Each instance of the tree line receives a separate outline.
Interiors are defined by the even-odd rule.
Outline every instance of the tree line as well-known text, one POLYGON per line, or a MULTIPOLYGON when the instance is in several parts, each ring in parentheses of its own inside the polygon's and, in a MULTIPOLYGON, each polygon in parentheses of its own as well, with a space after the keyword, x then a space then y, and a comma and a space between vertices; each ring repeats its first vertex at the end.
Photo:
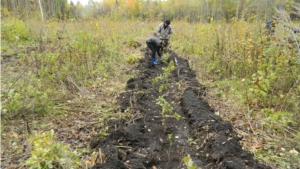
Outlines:
MULTIPOLYGON (((72 0, 69 4, 67 0, 1 0, 1 18, 12 16, 22 19, 26 19, 36 17, 41 17, 40 12, 42 9, 45 19, 56 19, 60 20, 79 19, 87 19, 100 17, 110 17, 121 20, 135 18, 155 20, 160 19, 170 19, 187 20, 191 22, 196 22, 200 21, 205 22, 212 20, 226 19, 229 22, 232 18, 248 20, 270 20, 275 13, 275 9, 280 9, 290 12, 294 4, 300 1, 300 0, 104 0, 100 2, 89 0, 88 5, 84 6, 75 0, 72 0)), ((290 13, 291 17, 295 18, 296 16, 290 13)))

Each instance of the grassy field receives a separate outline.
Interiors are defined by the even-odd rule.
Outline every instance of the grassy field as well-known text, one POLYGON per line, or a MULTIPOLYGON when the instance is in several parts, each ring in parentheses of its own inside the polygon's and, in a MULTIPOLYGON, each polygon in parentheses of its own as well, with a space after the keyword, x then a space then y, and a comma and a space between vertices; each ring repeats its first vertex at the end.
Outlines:
MULTIPOLYGON (((61 128, 68 128, 73 125, 77 126, 78 121, 83 121, 86 126, 92 122, 94 126, 93 131, 105 120, 127 115, 119 113, 115 101, 117 94, 123 91, 127 80, 136 73, 131 70, 142 56, 141 49, 145 47, 145 39, 152 36, 159 22, 135 21, 120 21, 116 22, 105 18, 101 18, 97 20, 81 22, 61 22, 49 21, 45 22, 12 20, 5 20, 1 22, 2 35, 1 50, 2 59, 1 74, 1 97, 2 101, 1 114, 1 136, 2 140, 1 149, 4 164, 11 167, 23 165, 33 147, 28 138, 38 140, 44 131, 61 128)), ((265 27, 260 23, 249 23, 241 21, 234 21, 230 24, 223 22, 213 22, 209 24, 189 23, 182 21, 172 21, 174 32, 171 42, 171 49, 190 61, 191 67, 196 70, 199 81, 207 86, 209 90, 207 98, 223 119, 231 121, 235 126, 237 132, 242 136, 244 148, 253 152, 257 158, 276 168, 293 168, 299 165, 299 144, 300 140, 299 123, 300 83, 299 56, 291 45, 284 41, 286 37, 283 31, 278 28, 277 33, 271 37, 263 33, 265 27)), ((79 162, 83 166, 89 166, 94 154, 87 145, 78 147, 75 141, 68 140, 65 135, 54 132, 54 138, 48 132, 49 138, 70 146, 71 151, 80 156, 79 162)), ((102 136, 104 132, 85 135, 86 143, 92 138, 102 136)), ((50 158, 48 153, 44 153, 45 157, 50 158)), ((40 163, 31 159, 29 162, 40 163)))

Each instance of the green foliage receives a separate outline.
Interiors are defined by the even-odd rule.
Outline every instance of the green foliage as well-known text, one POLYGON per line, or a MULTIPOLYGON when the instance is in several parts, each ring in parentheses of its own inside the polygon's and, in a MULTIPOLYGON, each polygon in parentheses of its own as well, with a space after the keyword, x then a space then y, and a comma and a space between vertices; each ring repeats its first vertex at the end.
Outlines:
POLYGON ((6 8, 2 6, 1 7, 1 16, 6 17, 7 17, 11 16, 10 11, 6 8))
MULTIPOLYGON (((261 5, 268 2, 267 0, 257 1, 249 1, 251 0, 244 1, 228 0, 224 0, 217 3, 215 0, 208 0, 201 4, 198 0, 189 0, 189 4, 184 1, 179 0, 165 1, 149 1, 145 2, 140 0, 121 1, 111 0, 104 0, 100 2, 94 1, 88 1, 93 3, 84 6, 77 1, 72 1, 72 3, 68 5, 67 0, 53 0, 48 2, 42 3, 43 10, 47 13, 47 19, 51 19, 50 17, 57 20, 70 20, 89 19, 91 20, 100 17, 106 17, 117 21, 135 18, 146 20, 155 20, 162 19, 166 16, 173 20, 186 20, 192 22, 202 21, 205 22, 210 22, 214 19, 225 19, 229 21, 234 17, 236 17, 251 21, 257 18, 271 17, 273 13, 273 7, 284 8, 290 12, 294 1, 285 1, 285 3, 281 3, 281 1, 272 1, 272 5, 261 5), (97 11, 98 8, 102 8, 101 12, 97 11), (246 8, 240 7, 244 5, 248 7, 246 8), (204 10, 206 9, 215 9, 213 10, 204 10), (198 13, 200 9, 202 12, 198 13)), ((24 19, 40 16, 39 1, 30 1, 30 3, 21 2, 12 4, 11 6, 10 1, 3 1, 1 6, 3 6, 2 17, 7 17, 13 14, 24 19)))
MULTIPOLYGON (((17 61, 15 70, 25 71, 24 67, 30 67, 14 85, 16 78, 11 78, 2 82, 2 113, 12 115, 17 113, 24 108, 34 112, 52 112, 57 104, 65 103, 67 94, 77 97, 78 102, 83 102, 83 98, 77 90, 70 87, 66 77, 72 77, 75 83, 80 87, 86 87, 89 91, 92 83, 97 82, 98 87, 106 89, 106 85, 115 85, 123 89, 123 84, 127 79, 119 70, 123 70, 124 57, 121 53, 124 48, 129 48, 123 42, 133 45, 133 40, 142 33, 148 33, 156 28, 157 23, 144 25, 140 22, 129 20, 125 22, 121 21, 123 16, 121 12, 112 14, 119 22, 113 22, 107 18, 81 23, 55 23, 50 20, 42 24, 29 24, 19 20, 2 21, 1 25, 2 29, 1 36, 4 43, 11 43, 2 47, 9 53, 20 53, 9 46, 14 42, 30 39, 27 30, 32 30, 30 34, 35 34, 36 43, 27 43, 25 47, 32 46, 35 50, 20 49, 25 51, 21 59, 17 61), (62 39, 56 36, 56 29, 65 28, 62 39), (46 36, 40 37, 40 31, 42 26, 46 28, 46 36), (119 83, 121 78, 123 82, 119 83)), ((234 19, 230 24, 223 21, 214 21, 210 24, 176 21, 176 30, 182 30, 172 37, 172 49, 184 56, 188 56, 192 68, 203 75, 209 82, 219 80, 227 83, 220 86, 219 94, 223 96, 231 93, 251 109, 256 110, 264 108, 272 110, 272 113, 265 113, 264 125, 270 130, 278 127, 266 125, 270 122, 274 123, 283 120, 277 124, 287 126, 298 122, 300 97, 299 76, 299 54, 284 45, 280 45, 274 40, 268 41, 267 36, 259 33, 261 23, 250 23, 234 19)), ((169 84, 166 80, 174 67, 174 63, 170 63, 168 67, 164 69, 164 73, 153 79, 153 84, 160 83, 159 90, 161 92, 168 89, 169 84)), ((116 92, 115 88, 110 86, 108 90, 101 91, 116 92)), ((171 107, 166 104, 164 112, 171 107)), ((150 9, 154 9, 154 4, 150 3, 150 9)), ((6 74, 4 78, 16 76, 6 74)), ((155 13, 155 10, 143 12, 155 13)), ((154 19, 156 15, 150 15, 154 19)), ((20 76, 23 72, 17 72, 20 76)), ((258 114, 253 111, 253 115, 258 114)), ((173 117, 176 118, 176 112, 173 117)), ((281 129, 280 133, 285 130, 281 129)))
MULTIPOLYGON (((265 28, 265 23, 259 22, 247 22, 234 18, 229 24, 223 21, 217 20, 210 24, 198 24, 179 22, 175 27, 181 31, 172 40, 172 48, 184 56, 188 55, 188 59, 191 60, 190 65, 193 69, 199 72, 208 85, 215 89, 215 94, 233 103, 237 103, 238 107, 249 113, 250 119, 256 119, 253 125, 253 130, 266 135, 272 133, 274 139, 268 141, 279 145, 281 140, 285 140, 284 144, 291 146, 294 141, 299 142, 299 136, 296 136, 299 131, 299 107, 300 99, 299 76, 300 72, 299 65, 299 54, 298 49, 294 49, 295 44, 291 44, 287 43, 289 33, 283 28, 271 37, 266 35, 261 30, 265 28)), ((264 159, 272 163, 284 163, 290 160, 285 156, 278 160, 264 159)), ((259 156, 260 159, 267 156, 266 154, 259 156)), ((276 156, 276 152, 272 151, 272 155, 276 156)), ((277 28, 284 27, 279 24, 277 28)), ((231 117, 237 118, 233 114, 231 117)), ((292 163, 288 162, 292 167, 292 163)))
POLYGON ((175 66, 173 61, 170 61, 168 65, 169 66, 165 68, 161 68, 163 69, 165 74, 170 74, 171 72, 171 71, 175 70, 175 66))
POLYGON ((106 133, 100 133, 98 137, 99 138, 101 139, 106 137, 107 136, 109 135, 106 133))
POLYGON ((288 113, 290 112, 279 111, 275 112, 274 110, 266 109, 262 109, 263 113, 267 116, 264 120, 264 124, 270 127, 275 128, 276 128, 278 132, 279 129, 278 128, 286 127, 290 125, 296 125, 296 121, 295 123, 292 119, 292 114, 288 113))
POLYGON ((160 96, 155 100, 157 101, 156 104, 160 105, 162 108, 162 115, 165 116, 168 114, 174 113, 173 112, 173 108, 164 98, 164 96, 160 96))
POLYGON ((31 169, 41 168, 46 169, 55 168, 59 169, 68 168, 73 169, 71 168, 76 168, 79 166, 79 162, 77 154, 68 150, 68 146, 62 144, 54 140, 54 131, 52 130, 41 134, 37 134, 36 136, 30 138, 29 141, 33 143, 33 145, 32 149, 30 153, 31 157, 25 161, 26 166, 31 169))
POLYGON ((13 116, 18 114, 34 112, 34 113, 38 113, 40 115, 44 115, 45 113, 52 112, 53 108, 53 100, 50 98, 56 93, 51 90, 52 89, 47 88, 43 88, 45 87, 43 83, 40 79, 38 79, 36 75, 32 74, 32 72, 28 72, 26 75, 27 79, 22 79, 17 82, 18 83, 13 84, 13 89, 7 90, 9 91, 4 91, 2 92, 2 96, 7 95, 6 101, 3 105, 2 114, 8 116, 13 116))
POLYGON ((276 145, 275 147, 276 149, 269 147, 261 149, 262 150, 256 149, 252 149, 252 151, 255 155, 258 158, 263 161, 268 162, 276 162, 281 168, 290 169, 297 168, 295 167, 299 166, 299 162, 300 154, 294 149, 292 149, 288 151, 281 147, 276 145))
POLYGON ((25 40, 29 40, 29 34, 26 27, 24 22, 21 20, 15 19, 11 19, 13 20, 9 20, 1 21, 1 35, 3 40, 6 40, 10 42, 16 42, 20 40, 24 41, 25 40))
POLYGON ((135 47, 136 43, 134 39, 132 38, 130 38, 127 42, 128 47, 135 47))
POLYGON ((103 130, 102 128, 102 130, 99 134, 98 138, 100 138, 100 139, 105 137, 108 136, 108 126, 106 126, 106 128, 105 126, 103 130))
MULTIPOLYGON (((299 102, 299 98, 294 97, 300 91, 296 88, 298 76, 296 75, 300 73, 299 65, 297 62, 298 54, 286 44, 278 46, 276 39, 271 40, 265 35, 259 32, 260 28, 260 23, 250 23, 234 19, 230 24, 221 21, 217 21, 212 24, 206 25, 199 24, 195 25, 195 29, 193 34, 185 33, 186 24, 176 25, 182 29, 181 34, 178 34, 176 40, 172 40, 172 46, 181 52, 188 55, 194 55, 191 63, 191 67, 202 73, 210 80, 228 80, 232 89, 230 90, 240 91, 241 87, 245 88, 243 94, 245 98, 239 99, 252 107, 257 106, 261 108, 265 107, 278 109, 284 107, 288 111, 298 111, 295 104, 299 102), (194 50, 187 51, 182 47, 193 46, 194 50), (244 80, 243 85, 236 85, 233 83, 241 83, 241 80, 244 80)), ((280 32, 282 37, 287 32, 280 32)), ((190 26, 194 24, 189 24, 190 26)))
POLYGON ((173 136, 172 132, 171 134, 168 134, 168 138, 170 142, 170 146, 172 146, 173 142, 172 140, 173 136))
POLYGON ((173 71, 175 68, 174 63, 172 60, 168 65, 168 67, 164 68, 162 68, 164 72, 152 80, 152 84, 154 85, 159 82, 161 82, 161 85, 159 87, 159 92, 162 92, 168 89, 169 87, 169 83, 168 76, 170 75, 171 71, 173 71))
POLYGON ((174 113, 173 117, 177 120, 180 120, 181 116, 177 113, 174 113))
POLYGON ((135 64, 140 62, 141 57, 140 56, 136 54, 131 54, 133 55, 128 55, 130 56, 126 57, 126 62, 130 64, 135 64))
POLYGON ((168 81, 165 81, 165 83, 159 86, 159 92, 166 91, 168 89, 169 85, 168 81))
MULTIPOLYGON (((115 45, 107 39, 105 44, 102 35, 84 31, 84 30, 70 32, 68 35, 72 37, 71 40, 57 40, 55 29, 58 25, 51 22, 44 27, 49 27, 48 36, 42 37, 37 36, 40 48, 34 50, 29 53, 24 53, 18 63, 26 68, 17 74, 19 78, 10 80, 3 82, 4 88, 2 94, 2 99, 7 100, 3 105, 2 113, 6 115, 13 116, 22 109, 30 110, 26 112, 48 113, 52 113, 55 107, 56 103, 61 102, 69 91, 73 92, 78 91, 82 93, 82 89, 85 89, 89 85, 97 78, 104 78, 108 79, 114 76, 119 77, 119 73, 115 72, 113 66, 120 63, 121 58, 115 45), (44 46, 43 41, 45 40, 39 38, 45 38, 53 43, 44 46), (3 97, 7 95, 7 99, 3 97)), ((21 20, 16 23, 23 23, 21 20)), ((7 25, 4 21, 2 24, 7 25)), ((16 70, 17 69, 19 65, 16 65, 16 70)))
POLYGON ((193 138, 188 138, 188 143, 189 141, 190 145, 197 145, 197 144, 196 140, 191 139, 193 138))
POLYGON ((4 113, 1 115, 7 115, 8 112, 15 112, 19 110, 23 105, 22 102, 22 98, 21 94, 17 92, 12 89, 8 93, 8 104, 3 105, 2 113, 4 113))
POLYGON ((152 79, 152 85, 154 85, 160 81, 163 81, 164 77, 164 76, 165 75, 161 74, 156 77, 157 78, 152 79))
POLYGON ((183 160, 184 164, 187 168, 188 169, 197 169, 197 166, 194 165, 194 161, 193 163, 191 156, 190 158, 190 155, 188 155, 184 157, 183 160))
POLYGON ((1 43, 1 52, 6 54, 9 55, 13 55, 14 53, 13 48, 11 46, 11 42, 9 42, 2 40, 1 43))
POLYGON ((249 88, 249 95, 253 94, 255 96, 251 96, 255 98, 248 100, 251 101, 255 101, 260 103, 267 104, 268 102, 266 101, 270 100, 270 82, 269 78, 266 78, 263 74, 263 72, 259 71, 258 71, 256 75, 256 73, 252 75, 252 80, 253 78, 252 84, 253 84, 251 88, 249 88))
POLYGON ((144 91, 143 90, 139 90, 138 92, 137 90, 137 94, 144 94, 144 91))

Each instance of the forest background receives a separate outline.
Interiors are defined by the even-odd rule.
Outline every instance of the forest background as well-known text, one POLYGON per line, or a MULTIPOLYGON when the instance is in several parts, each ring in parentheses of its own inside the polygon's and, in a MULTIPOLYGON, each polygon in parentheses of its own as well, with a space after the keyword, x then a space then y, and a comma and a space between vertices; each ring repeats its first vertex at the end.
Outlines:
MULTIPOLYGON (((124 116, 118 112, 115 101, 116 95, 123 90, 129 77, 134 76, 134 72, 128 73, 142 56, 137 46, 140 44, 144 46, 145 39, 154 33, 158 24, 166 19, 170 19, 174 32, 171 42, 173 50, 190 61, 191 67, 196 70, 199 81, 207 86, 210 92, 212 106, 220 110, 219 114, 223 119, 230 120, 243 138, 242 142, 245 149, 249 150, 260 160, 275 168, 292 168, 299 167, 300 120, 300 60, 298 38, 293 30, 299 28, 300 0, 167 0, 163 1, 145 0, 104 0, 100 2, 89 1, 88 5, 84 6, 73 0, 69 5, 66 0, 1 0, 1 140, 1 162, 7 167, 45 165, 41 159, 34 159, 34 154, 42 155, 51 163, 57 157, 51 156, 60 149, 61 155, 72 160, 58 162, 65 166, 87 166, 91 160, 83 155, 92 154, 87 146, 77 147, 73 144, 66 148, 67 141, 55 137, 55 133, 44 133, 54 127, 50 120, 70 116, 78 112, 91 112, 91 116, 97 116, 97 125, 101 125, 103 121, 119 116, 124 116), (277 17, 277 22, 274 34, 269 34, 265 27, 265 22, 277 17), (40 147, 28 146, 32 140, 40 140, 40 147), (42 143, 48 143, 49 150, 44 147, 42 143)), ((93 133, 98 137, 104 133, 93 133)))

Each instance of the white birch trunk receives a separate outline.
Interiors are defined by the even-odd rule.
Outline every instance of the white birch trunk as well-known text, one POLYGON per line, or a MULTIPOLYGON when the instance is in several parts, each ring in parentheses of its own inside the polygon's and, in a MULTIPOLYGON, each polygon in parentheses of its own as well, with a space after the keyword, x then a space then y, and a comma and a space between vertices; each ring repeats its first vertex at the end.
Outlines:
POLYGON ((43 11, 41 3, 41 1, 39 0, 39 5, 42 19, 43 22, 44 20, 43 11))

